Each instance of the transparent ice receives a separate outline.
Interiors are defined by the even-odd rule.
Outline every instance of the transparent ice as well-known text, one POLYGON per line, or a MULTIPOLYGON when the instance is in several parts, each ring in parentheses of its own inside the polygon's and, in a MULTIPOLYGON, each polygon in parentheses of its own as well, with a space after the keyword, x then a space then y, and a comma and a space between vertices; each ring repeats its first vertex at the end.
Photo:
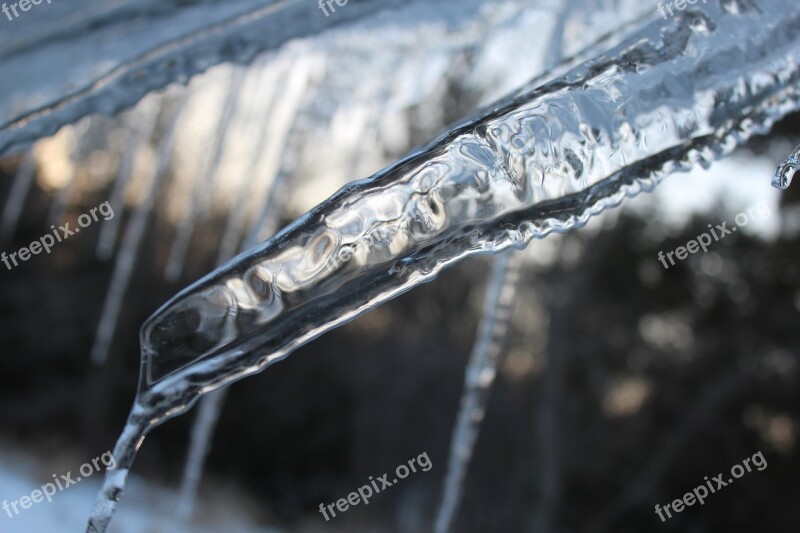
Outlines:
POLYGON ((199 397, 276 363, 304 343, 435 276, 442 269, 472 255, 522 247, 532 239, 580 227, 594 215, 643 190, 649 190, 667 174, 722 157, 755 133, 766 132, 775 120, 797 109, 800 48, 800 6, 793 0, 774 0, 767 2, 722 1, 687 10, 666 21, 652 18, 609 50, 565 71, 561 77, 540 86, 535 82, 464 121, 422 149, 368 179, 348 185, 263 244, 249 250, 179 293, 145 322, 141 334, 142 364, 139 394, 114 452, 119 468, 108 477, 96 504, 88 530, 104 531, 121 496, 125 477, 145 434, 156 425, 187 410, 199 397), (364 247, 365 235, 377 231, 392 238, 364 247))
POLYGON ((780 189, 787 189, 792 181, 796 172, 800 170, 800 146, 798 146, 786 160, 779 165, 774 176, 773 175, 772 185, 780 189))

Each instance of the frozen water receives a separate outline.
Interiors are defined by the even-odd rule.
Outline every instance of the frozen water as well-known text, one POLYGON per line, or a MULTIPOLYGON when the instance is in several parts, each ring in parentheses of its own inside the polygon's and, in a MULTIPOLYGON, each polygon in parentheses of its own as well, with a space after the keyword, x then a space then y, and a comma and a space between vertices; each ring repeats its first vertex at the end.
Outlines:
POLYGON ((266 244, 251 251, 182 292, 148 321, 142 333, 147 366, 144 389, 208 354, 217 357, 240 346, 250 346, 249 332, 261 333, 264 322, 274 324, 314 299, 325 300, 362 275, 405 284, 427 278, 441 262, 468 254, 493 251, 583 223, 587 216, 655 183, 665 173, 698 161, 709 162, 796 106, 794 87, 762 85, 769 73, 777 80, 798 75, 792 64, 796 51, 769 46, 761 33, 751 32, 748 51, 738 47, 749 21, 742 16, 718 13, 718 20, 675 21, 657 41, 666 53, 659 56, 649 45, 658 32, 647 28, 648 45, 617 47, 622 60, 638 59, 637 65, 605 59, 575 69, 571 74, 522 97, 497 105, 477 121, 462 126, 420 152, 372 178, 348 186, 266 244), (729 75, 720 76, 705 64, 710 59, 730 59, 732 49, 759 59, 739 67, 765 69, 736 76, 733 64, 727 64, 729 75), (378 225, 394 238, 387 244, 369 247, 354 245, 378 225), (697 59, 680 54, 687 47, 703 52, 697 59), (203 339, 195 339, 197 320, 203 320, 203 339), (664 99, 677 108, 677 117, 666 112, 664 99), (714 35, 709 26, 724 26, 726 35, 714 35), (738 85, 746 74, 755 78, 742 89, 738 85), (189 346, 172 336, 188 335, 189 346), (388 269, 388 273, 370 272, 375 266, 388 269), (745 116, 727 114, 733 111, 746 112, 745 116), (451 252, 443 258, 433 252, 451 252), (346 261, 334 259, 352 254, 346 261))
MULTIPOLYGON (((171 248, 165 274, 168 280, 173 281, 177 280, 181 274, 195 224, 200 214, 206 212, 211 201, 208 186, 195 186, 191 192, 192 198, 189 211, 180 224, 171 248)), ((244 78, 244 73, 242 69, 233 69, 230 79, 226 97, 219 118, 216 134, 210 147, 210 157, 205 166, 201 170, 200 175, 205 178, 206 183, 213 183, 213 179, 218 173, 223 154, 224 144, 221 140, 226 138, 234 118, 238 102, 242 94, 241 85, 244 78)))
POLYGON ((25 202, 34 180, 35 174, 35 160, 32 151, 28 151, 24 155, 18 168, 14 181, 3 210, 2 218, 0 221, 0 240, 4 241, 10 238, 16 227, 24 208, 25 202))
MULTIPOLYGON (((465 482, 477 439, 482 425, 505 341, 508 335, 517 292, 515 288, 524 265, 521 253, 512 258, 506 253, 495 257, 491 274, 486 291, 483 313, 476 340, 465 373, 465 380, 457 416, 451 439, 447 470, 441 498, 434 522, 434 532, 446 533, 450 530, 461 501, 465 482)), ((563 59, 563 43, 565 26, 573 6, 571 0, 560 4, 556 1, 554 7, 558 12, 549 45, 546 49, 543 61, 546 72, 556 68, 563 59)))
MULTIPOLYGON (((143 150, 149 147, 156 125, 158 110, 151 101, 139 107, 139 113, 131 113, 128 118, 130 123, 129 136, 126 147, 123 152, 109 201, 115 213, 122 213, 124 206, 124 201, 130 180, 133 176, 135 159, 140 156, 143 150)), ((116 216, 101 227, 96 253, 100 259, 107 259, 111 257, 116 243, 121 216, 116 216)))
POLYGON ((137 206, 123 238, 101 314, 94 345, 91 352, 91 359, 98 365, 106 361, 124 299, 135 264, 148 221, 156 200, 160 184, 167 172, 171 159, 172 137, 180 115, 180 103, 177 111, 171 110, 172 114, 164 126, 164 133, 156 158, 143 173, 144 190, 143 199, 137 206))
POLYGON ((206 458, 211 446, 211 442, 215 431, 220 412, 227 396, 228 389, 222 389, 213 392, 203 398, 200 403, 197 415, 192 427, 189 450, 184 468, 177 509, 177 516, 183 520, 188 520, 193 513, 196 500, 206 458))
POLYGON ((664 175, 724 156, 753 134, 766 131, 774 121, 797 108, 800 58, 800 6, 793 0, 772 0, 767 7, 728 0, 685 11, 668 20, 651 21, 613 48, 540 87, 526 89, 461 123, 426 147, 368 179, 352 183, 263 244, 238 257, 181 292, 147 320, 141 332, 142 370, 140 389, 127 426, 114 451, 120 470, 108 479, 98 498, 89 531, 104 531, 123 490, 125 474, 145 433, 153 426, 185 411, 202 395, 267 367, 308 341, 419 284, 433 279, 441 269, 477 253, 496 253, 546 235, 581 227, 590 217, 643 190, 650 190, 664 175))
MULTIPOLYGON (((223 264, 233 257, 244 226, 250 198, 259 198, 259 190, 265 185, 276 184, 276 174, 285 146, 286 138, 293 125, 297 112, 309 84, 309 77, 313 70, 313 61, 299 60, 292 65, 284 91, 271 116, 263 121, 253 148, 255 153, 263 147, 262 153, 252 159, 246 175, 251 176, 256 174, 256 169, 261 169, 255 183, 242 183, 233 207, 219 248, 218 263, 223 264), (269 141, 265 143, 267 131, 272 133, 269 141), (260 165, 263 158, 266 164, 260 165)), ((192 513, 206 457, 226 395, 222 390, 203 398, 192 430, 189 451, 183 477, 178 514, 187 520, 192 513)), ((271 228, 277 227, 278 210, 271 205, 269 211, 264 212, 259 221, 264 227, 259 230, 274 232, 271 228)))
POLYGON ((489 395, 497 373, 498 362, 510 329, 517 285, 525 256, 521 252, 511 251, 498 256, 493 263, 491 276, 487 287, 483 313, 478 333, 466 371, 465 383, 458 414, 452 436, 447 473, 445 478, 442 498, 435 522, 434 532, 439 533, 448 533, 462 496, 464 482, 480 427, 485 415, 489 395))
POLYGON ((138 102, 144 95, 190 77, 222 62, 249 63, 258 53, 275 48, 295 38, 316 34, 326 29, 347 24, 384 11, 391 11, 399 25, 425 18, 429 21, 468 18, 488 4, 485 0, 440 0, 432 8, 427 0, 371 0, 352 2, 331 17, 322 16, 316 2, 296 0, 229 0, 225 2, 170 0, 74 0, 68 3, 55 2, 38 11, 36 19, 23 17, 4 27, 0 37, 0 93, 5 97, 0 103, 0 156, 22 149, 37 139, 53 134, 63 125, 70 124, 91 113, 114 114, 138 102), (422 9, 425 14, 409 19, 397 16, 399 10, 422 9), (31 70, 32 63, 43 67, 31 70))
POLYGON ((800 146, 798 146, 788 158, 782 163, 778 167, 772 181, 772 185, 781 189, 787 189, 791 183, 795 174, 800 168, 800 146))

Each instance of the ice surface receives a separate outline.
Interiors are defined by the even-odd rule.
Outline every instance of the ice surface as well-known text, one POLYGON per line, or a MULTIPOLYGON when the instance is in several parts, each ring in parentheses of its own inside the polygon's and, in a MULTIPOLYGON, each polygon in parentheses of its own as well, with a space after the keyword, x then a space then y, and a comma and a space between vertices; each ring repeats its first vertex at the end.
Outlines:
POLYGON ((485 415, 489 397, 498 369, 498 362, 510 329, 518 282, 523 265, 523 253, 516 251, 508 251, 495 259, 486 292, 483 313, 477 336, 466 371, 465 383, 458 414, 452 436, 447 469, 440 505, 436 517, 434 531, 438 533, 447 533, 450 529, 461 499, 468 466, 471 461, 476 440, 485 415))
POLYGON ((35 175, 35 160, 31 150, 25 153, 17 170, 12 187, 6 200, 0 221, 0 240, 5 241, 9 239, 14 232, 24 209, 25 201, 33 184, 35 175))
MULTIPOLYGON (((153 425, 185 411, 202 395, 267 367, 308 341, 419 284, 433 279, 441 269, 476 253, 496 253, 554 232, 563 232, 582 226, 590 217, 656 184, 664 175, 725 156, 754 133, 766 131, 775 120, 798 108, 800 8, 793 0, 774 0, 767 4, 723 1, 688 10, 666 21, 654 20, 607 52, 566 72, 562 77, 495 104, 412 155, 368 179, 348 185, 266 243, 238 257, 178 294, 147 321, 141 335, 143 361, 140 391, 128 425, 114 452, 119 464, 129 466, 145 432, 153 425)), ((100 496, 90 530, 104 531, 123 488, 122 479, 109 479, 100 496)))
POLYGON ((791 183, 795 174, 800 168, 800 147, 799 145, 786 160, 780 164, 773 178, 772 185, 781 189, 787 189, 791 183))
MULTIPOLYGON (((283 344, 282 323, 304 323, 303 309, 331 304, 338 310, 360 311, 372 296, 395 293, 429 278, 446 262, 476 253, 497 251, 549 233, 578 227, 592 214, 617 203, 625 196, 653 186, 663 174, 719 157, 796 106, 796 49, 792 40, 777 46, 797 22, 789 5, 780 17, 749 11, 737 16, 719 8, 713 16, 694 13, 649 27, 613 51, 620 57, 600 58, 535 91, 493 107, 488 112, 372 178, 350 185, 262 246, 251 251, 182 292, 152 317, 142 330, 146 370, 142 391, 164 379, 173 384, 174 371, 208 357, 225 367, 225 353, 248 353, 253 367, 259 365, 274 343, 283 344), (392 236, 390 241, 364 247, 366 235, 377 230, 392 236)), ((318 335, 317 313, 313 322, 300 330, 318 335)))
MULTIPOLYGON (((467 18, 488 3, 481 0, 439 0, 433 9, 426 0, 368 0, 351 2, 333 16, 323 17, 316 2, 296 0, 229 0, 225 2, 169 0, 75 0, 68 2, 54 2, 4 26, 0 38, 0 92, 4 97, 0 103, 0 156, 22 149, 37 139, 54 133, 61 127, 92 113, 112 114, 128 108, 149 93, 190 77, 222 62, 249 63, 258 53, 275 48, 294 38, 310 35, 400 7, 426 10, 428 20, 452 20, 467 18)), ((397 25, 405 23, 403 17, 397 17, 397 25)), ((405 21, 416 23, 418 17, 405 21)))
POLYGON ((162 138, 160 148, 155 155, 155 159, 143 173, 144 192, 142 201, 138 204, 125 232, 116 261, 110 284, 102 310, 91 355, 92 360, 99 365, 106 361, 124 299, 138 256, 139 249, 144 237, 147 224, 155 204, 160 184, 167 172, 171 159, 172 138, 180 113, 180 103, 177 110, 168 109, 171 113, 163 127, 165 132, 162 138))

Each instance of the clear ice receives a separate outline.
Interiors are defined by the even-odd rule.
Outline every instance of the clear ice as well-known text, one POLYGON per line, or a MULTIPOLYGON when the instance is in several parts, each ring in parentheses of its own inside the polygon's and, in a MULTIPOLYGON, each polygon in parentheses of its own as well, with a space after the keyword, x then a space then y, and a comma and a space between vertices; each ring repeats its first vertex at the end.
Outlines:
POLYGON ((784 190, 790 186, 795 174, 800 168, 800 146, 798 146, 786 160, 779 165, 772 180, 772 185, 777 188, 784 190))
POLYGON ((643 190, 651 190, 665 175, 722 157, 756 133, 765 133, 776 120, 800 108, 800 4, 795 0, 719 0, 692 7, 665 21, 654 15, 610 49, 566 70, 561 76, 540 86, 530 85, 455 126, 433 142, 370 178, 349 184, 265 243, 240 255, 176 295, 147 320, 141 331, 142 364, 139 390, 128 423, 114 451, 119 469, 110 473, 96 503, 87 531, 104 532, 124 489, 124 479, 145 433, 156 425, 187 410, 199 397, 268 367, 307 342, 435 276, 442 269, 470 256, 524 247, 531 239, 578 228, 594 215, 643 190))

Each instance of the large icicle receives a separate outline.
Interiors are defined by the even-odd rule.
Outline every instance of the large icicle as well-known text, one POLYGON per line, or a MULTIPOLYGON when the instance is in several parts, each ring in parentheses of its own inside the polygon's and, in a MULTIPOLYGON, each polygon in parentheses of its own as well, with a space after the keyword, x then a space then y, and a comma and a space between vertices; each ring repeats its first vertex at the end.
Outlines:
POLYGON ((767 131, 775 121, 800 107, 800 5, 795 0, 725 1, 692 7, 668 20, 655 19, 604 53, 569 70, 564 76, 501 101, 462 123, 426 147, 368 179, 348 185, 262 245, 248 251, 180 292, 146 321, 141 331, 142 371, 139 390, 126 427, 114 451, 119 468, 109 473, 90 520, 89 531, 105 531, 123 490, 125 478, 144 435, 151 427, 186 411, 199 397, 279 362, 299 346, 422 283, 433 280, 442 269, 472 255, 523 247, 532 239, 581 227, 589 218, 658 183, 665 175, 712 161, 727 154, 755 133, 767 131))

